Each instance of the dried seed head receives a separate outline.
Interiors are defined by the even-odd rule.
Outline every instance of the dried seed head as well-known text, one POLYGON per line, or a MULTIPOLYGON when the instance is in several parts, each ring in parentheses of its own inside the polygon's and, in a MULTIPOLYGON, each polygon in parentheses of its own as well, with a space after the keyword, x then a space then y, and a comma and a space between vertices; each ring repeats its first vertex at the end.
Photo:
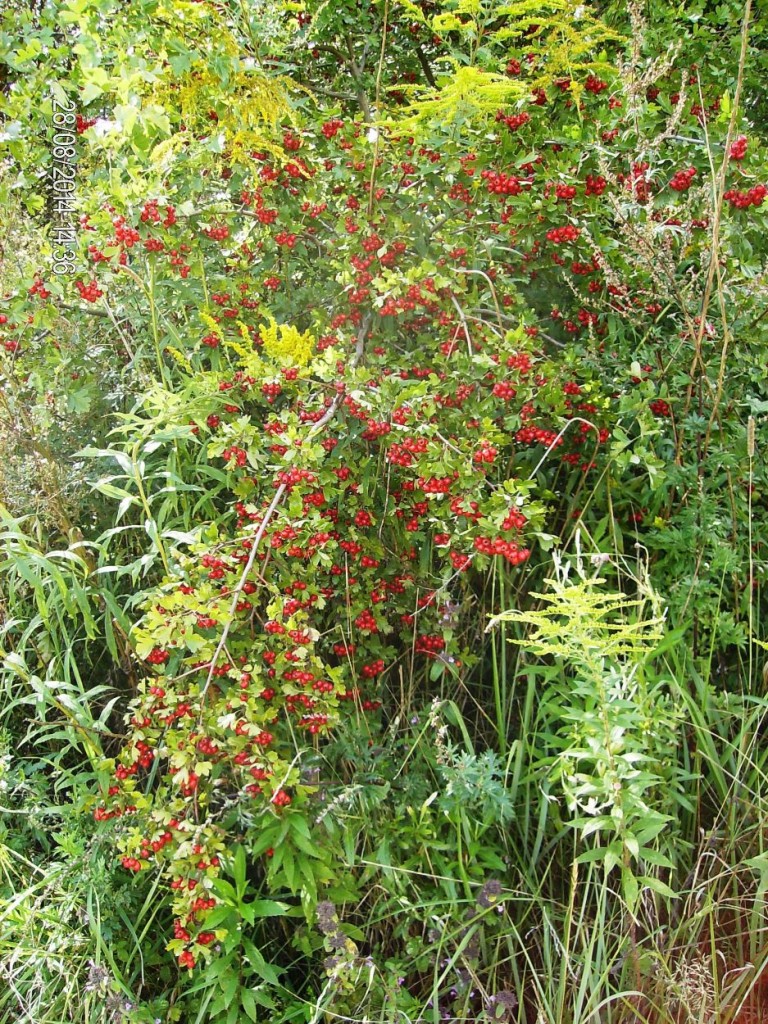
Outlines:
POLYGON ((502 887, 499 881, 495 879, 490 879, 484 883, 477 898, 477 902, 480 907, 486 909, 495 905, 498 901, 502 893, 502 887))
POLYGON ((751 460, 755 455, 755 419, 751 414, 748 419, 747 430, 747 447, 748 455, 751 460))
POLYGON ((488 1014, 492 1020, 499 1021, 511 1021, 518 1006, 518 1000, 515 994, 510 991, 503 990, 489 997, 487 1006, 488 1014))
POLYGON ((334 904, 329 901, 322 901, 317 906, 316 911, 318 928, 326 935, 335 933, 339 926, 339 922, 334 904))

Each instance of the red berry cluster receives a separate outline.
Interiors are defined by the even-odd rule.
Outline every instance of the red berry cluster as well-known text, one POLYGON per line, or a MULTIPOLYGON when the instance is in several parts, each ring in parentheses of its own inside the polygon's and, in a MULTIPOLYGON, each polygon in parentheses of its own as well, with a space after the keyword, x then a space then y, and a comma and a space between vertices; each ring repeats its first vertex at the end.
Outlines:
POLYGON ((439 477, 433 476, 428 478, 419 477, 417 481, 417 486, 427 494, 449 494, 453 483, 457 476, 453 476, 439 477))
POLYGON ((558 445, 563 443, 563 439, 558 437, 556 432, 545 428, 540 428, 532 426, 528 426, 519 429, 515 434, 515 438, 519 443, 528 444, 541 444, 548 447, 554 444, 558 445))
POLYGON ((514 509, 509 511, 502 524, 502 528, 506 530, 522 530, 527 524, 527 518, 520 512, 514 509))
POLYGON ((247 452, 243 449, 237 446, 230 446, 222 451, 222 458, 228 463, 234 461, 234 466, 243 467, 247 464, 247 452))
POLYGON ((169 204, 165 204, 165 217, 160 213, 159 206, 159 200, 154 199, 146 201, 140 215, 140 219, 142 223, 162 224, 166 228, 173 226, 176 222, 176 217, 175 208, 169 204))
POLYGON ((608 83, 594 75, 590 73, 584 84, 585 90, 595 95, 597 95, 608 88, 608 83))
POLYGON ((75 281, 75 287, 77 288, 82 299, 89 302, 96 302, 103 295, 103 291, 99 289, 95 280, 90 281, 86 286, 80 279, 75 281))
POLYGON ((228 238, 230 233, 228 225, 222 224, 220 225, 213 225, 204 229, 204 234, 210 239, 218 241, 222 241, 228 238))
POLYGON ((486 464, 493 465, 498 454, 498 449, 485 440, 482 440, 478 451, 473 454, 473 461, 478 464, 486 464))
POLYGON ((508 115, 504 115, 503 111, 499 110, 496 114, 496 121, 505 125, 510 131, 515 132, 531 120, 531 116, 527 112, 523 112, 516 114, 508 115))
POLYGON ((126 223, 125 217, 121 216, 115 218, 112 223, 115 230, 114 239, 116 245, 123 246, 127 249, 132 248, 134 244, 140 240, 140 233, 134 228, 126 223))
POLYGON ((513 175, 507 175, 500 171, 485 170, 481 172, 481 178, 485 181, 488 192, 492 194, 515 196, 519 195, 522 191, 522 186, 519 179, 513 175))
POLYGON ((492 394, 506 402, 513 400, 517 394, 517 389, 507 380, 497 382, 492 389, 492 394))
POLYGON ((360 510, 355 514, 354 521, 356 526, 362 529, 372 526, 374 521, 370 513, 366 510, 360 510))
POLYGON ((362 675, 366 678, 372 678, 382 673, 385 668, 385 663, 382 658, 377 660, 369 664, 364 665, 362 668, 362 675))
POLYGON ((328 716, 324 714, 313 714, 300 717, 298 724, 300 728, 305 728, 311 734, 315 735, 325 730, 328 723, 328 716))
POLYGON ((675 191, 684 192, 689 189, 697 172, 695 168, 691 167, 684 170, 680 170, 675 173, 670 180, 669 187, 675 191))
POLYGON ((522 564, 530 557, 530 549, 520 546, 499 536, 492 539, 485 537, 477 537, 474 541, 474 549, 480 553, 491 556, 501 555, 515 566, 522 564))
POLYGON ((368 609, 365 609, 354 621, 355 626, 362 631, 367 631, 373 633, 378 632, 378 626, 372 612, 368 609))
POLYGON ((555 194, 558 200, 566 202, 570 202, 576 197, 577 191, 576 186, 572 185, 568 185, 560 183, 555 186, 555 194))
POLYGON ((315 474, 308 470, 298 467, 292 467, 290 469, 278 472, 274 482, 275 486, 284 485, 289 491, 301 483, 313 484, 316 480, 315 474))
POLYGON ((564 226, 550 229, 546 232, 546 239, 555 244, 560 244, 573 241, 579 238, 581 232, 578 227, 569 224, 564 226))
POLYGON ((444 651, 446 644, 444 637, 437 635, 422 634, 416 637, 415 646, 416 651, 429 657, 434 658, 444 651))
POLYGON ((43 300, 49 297, 51 293, 48 289, 45 288, 42 278, 38 275, 35 278, 31 287, 29 288, 28 293, 31 297, 36 295, 39 299, 43 300))
POLYGON ((747 191, 732 190, 727 190, 724 194, 724 198, 734 207, 740 209, 745 209, 751 206, 757 207, 761 206, 766 196, 768 196, 768 187, 762 184, 758 184, 747 191))
POLYGON ((748 146, 748 141, 747 136, 741 135, 736 138, 732 144, 729 153, 730 159, 737 161, 743 160, 746 154, 748 146))
POLYGON ((184 968, 191 970, 195 968, 196 962, 195 958, 191 951, 187 950, 180 953, 179 958, 179 965, 184 968))
POLYGON ((344 125, 343 121, 337 118, 331 118, 323 124, 321 130, 326 139, 330 139, 334 138, 344 125))

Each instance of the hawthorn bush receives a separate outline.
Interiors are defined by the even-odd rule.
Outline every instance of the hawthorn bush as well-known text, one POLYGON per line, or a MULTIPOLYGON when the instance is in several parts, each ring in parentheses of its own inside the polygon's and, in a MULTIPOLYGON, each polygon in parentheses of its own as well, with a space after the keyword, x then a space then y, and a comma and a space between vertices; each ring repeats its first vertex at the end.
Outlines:
MULTIPOLYGON (((636 5, 491 3, 121 4, 102 1, 20 11, 25 37, 4 65, 4 132, 10 149, 2 201, 24 215, 19 264, 3 281, 3 444, 16 476, 3 490, 9 614, 3 628, 6 679, 31 690, 70 741, 44 729, 71 804, 93 816, 89 844, 108 843, 145 905, 161 891, 162 936, 150 979, 127 951, 96 986, 112 992, 112 1019, 319 1019, 321 1015, 511 1020, 670 1019, 744 1001, 745 981, 727 988, 701 943, 709 923, 728 931, 727 970, 759 961, 738 915, 696 919, 686 934, 679 908, 697 872, 699 829, 716 836, 729 800, 760 803, 761 641, 765 475, 757 456, 765 406, 765 222, 768 176, 754 87, 765 21, 722 9, 737 58, 702 63, 703 31, 666 50, 636 5), (78 245, 54 275, 56 193, 39 194, 52 160, 50 124, 76 136, 78 245), (694 958, 707 975, 693 996, 680 979, 694 958), (182 969, 173 981, 163 947, 182 969), (686 952, 669 952, 665 928, 686 952)), ((728 827, 729 856, 765 871, 748 812, 728 827)), ((6 717, 22 752, 33 737, 9 696, 6 717)))

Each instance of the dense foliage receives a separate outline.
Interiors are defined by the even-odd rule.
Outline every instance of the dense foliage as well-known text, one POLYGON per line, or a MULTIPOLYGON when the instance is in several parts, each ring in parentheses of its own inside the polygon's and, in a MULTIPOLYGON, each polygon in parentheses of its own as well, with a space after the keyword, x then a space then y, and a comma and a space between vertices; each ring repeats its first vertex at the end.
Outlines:
POLYGON ((9 1021, 482 1020, 529 1022, 759 1020, 765 954, 763 841, 766 481, 764 461, 768 174, 764 140, 765 14, 748 3, 578 4, 569 0, 358 0, 242 3, 46 0, 2 14, 3 264, 0 322, 1 596, 0 1019, 9 1021))

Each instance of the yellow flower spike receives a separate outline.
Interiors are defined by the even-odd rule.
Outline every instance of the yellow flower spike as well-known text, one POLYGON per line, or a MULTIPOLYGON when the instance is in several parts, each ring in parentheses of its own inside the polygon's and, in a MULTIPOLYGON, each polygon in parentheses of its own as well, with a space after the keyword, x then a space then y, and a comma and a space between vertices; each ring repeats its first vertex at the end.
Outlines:
POLYGON ((245 344, 241 344, 233 340, 225 339, 224 343, 227 348, 233 351, 240 356, 244 367, 254 362, 254 354, 252 348, 252 341, 248 326, 243 322, 237 319, 236 323, 239 329, 240 335, 245 344))
POLYGON ((247 346, 251 344, 251 337, 249 329, 247 325, 241 320, 237 320, 236 323, 239 329, 241 337, 243 341, 247 346))
POLYGON ((264 344, 264 351, 269 357, 286 366, 305 366, 310 360, 316 340, 310 332, 300 333, 294 326, 282 324, 278 326, 273 317, 269 326, 263 324, 258 327, 264 344))
POLYGON ((246 365, 251 355, 246 348, 237 342, 225 338, 224 344, 228 349, 234 352, 241 357, 242 365, 246 365))
POLYGON ((166 351, 176 362, 187 370, 191 372, 192 368, 191 364, 188 359, 178 348, 171 346, 166 346, 166 351))
POLYGON ((221 340, 223 339, 223 332, 220 325, 210 314, 201 311, 199 314, 201 320, 210 330, 214 334, 221 340))

